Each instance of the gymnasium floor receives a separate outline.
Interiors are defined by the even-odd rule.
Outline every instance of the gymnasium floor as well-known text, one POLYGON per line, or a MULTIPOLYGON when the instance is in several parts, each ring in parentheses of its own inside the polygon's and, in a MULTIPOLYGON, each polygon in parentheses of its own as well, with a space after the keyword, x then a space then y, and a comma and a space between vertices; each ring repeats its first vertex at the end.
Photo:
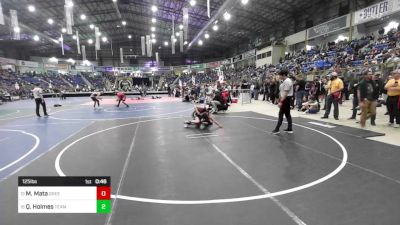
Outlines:
POLYGON ((47 118, 36 118, 33 114, 33 101, 21 101, 0 106, 0 144, 1 148, 0 169, 0 225, 24 224, 41 225, 55 224, 62 225, 134 224, 147 225, 204 225, 259 224, 284 225, 297 224, 320 225, 390 225, 399 224, 400 192, 399 147, 370 140, 364 138, 383 134, 342 126, 322 126, 316 122, 305 118, 295 119, 294 134, 281 134, 276 136, 269 133, 275 126, 276 118, 252 112, 226 113, 217 116, 218 121, 225 126, 222 130, 214 126, 207 129, 183 128, 183 121, 189 118, 193 107, 190 103, 183 103, 176 99, 164 97, 160 100, 130 100, 131 107, 116 108, 112 99, 103 99, 102 108, 94 111, 88 98, 70 98, 63 102, 53 99, 46 100, 51 116, 47 118), (17 214, 17 176, 30 176, 111 176, 113 204, 112 214, 17 214), (63 107, 55 108, 51 106, 56 103, 61 103, 63 107))

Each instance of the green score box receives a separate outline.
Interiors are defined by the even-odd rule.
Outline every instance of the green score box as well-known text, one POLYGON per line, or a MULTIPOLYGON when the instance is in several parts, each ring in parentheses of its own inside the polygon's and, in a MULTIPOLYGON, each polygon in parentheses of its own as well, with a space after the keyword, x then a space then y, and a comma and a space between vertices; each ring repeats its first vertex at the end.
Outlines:
POLYGON ((97 213, 104 214, 112 213, 111 212, 111 200, 97 200, 97 213))

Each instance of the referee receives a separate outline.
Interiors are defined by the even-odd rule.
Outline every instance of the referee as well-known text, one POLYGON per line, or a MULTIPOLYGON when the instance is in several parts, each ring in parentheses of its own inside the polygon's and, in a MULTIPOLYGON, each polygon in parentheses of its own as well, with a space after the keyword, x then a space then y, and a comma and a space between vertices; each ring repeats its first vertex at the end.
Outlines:
POLYGON ((290 112, 291 109, 290 104, 293 97, 293 82, 288 76, 288 71, 286 70, 281 70, 279 73, 279 78, 283 81, 279 87, 280 94, 279 95, 279 100, 278 107, 280 108, 279 113, 279 117, 278 122, 275 129, 271 132, 274 134, 279 134, 280 132, 279 130, 282 124, 283 120, 283 116, 285 115, 288 125, 287 129, 283 130, 288 133, 293 133, 292 126, 292 118, 290 112))
POLYGON ((44 114, 44 116, 48 116, 46 108, 46 104, 43 97, 42 93, 43 91, 39 86, 39 84, 35 84, 35 86, 33 90, 32 91, 35 101, 36 105, 36 115, 39 117, 41 117, 39 110, 40 105, 42 105, 43 110, 44 114))

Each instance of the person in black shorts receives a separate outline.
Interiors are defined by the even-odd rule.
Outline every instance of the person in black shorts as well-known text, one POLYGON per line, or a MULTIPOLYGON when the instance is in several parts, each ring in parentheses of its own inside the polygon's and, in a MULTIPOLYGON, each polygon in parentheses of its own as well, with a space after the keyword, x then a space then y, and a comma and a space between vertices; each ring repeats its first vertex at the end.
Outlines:
POLYGON ((93 107, 95 108, 97 103, 98 107, 100 107, 100 101, 98 101, 103 99, 100 98, 101 92, 93 92, 90 96, 90 97, 94 103, 93 107))
POLYGON ((280 133, 279 129, 283 122, 283 116, 285 116, 288 124, 288 127, 284 131, 288 133, 293 133, 292 126, 292 118, 290 113, 291 109, 291 101, 293 97, 294 90, 293 89, 293 82, 288 76, 288 71, 286 70, 281 70, 279 73, 280 79, 284 81, 280 84, 279 88, 280 94, 278 106, 280 108, 278 122, 275 129, 271 132, 274 134, 278 134, 280 133))

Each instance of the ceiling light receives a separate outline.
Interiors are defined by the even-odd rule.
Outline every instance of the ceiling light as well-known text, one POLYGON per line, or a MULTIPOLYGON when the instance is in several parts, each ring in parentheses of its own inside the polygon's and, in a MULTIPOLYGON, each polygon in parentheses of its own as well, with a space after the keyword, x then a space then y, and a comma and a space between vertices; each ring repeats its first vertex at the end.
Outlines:
POLYGON ((203 45, 203 41, 201 40, 199 40, 198 43, 198 45, 201 45, 199 46, 203 45))
POLYGON ((122 25, 124 26, 128 23, 126 21, 122 21, 122 25))
POLYGON ((218 25, 213 25, 212 29, 215 31, 219 30, 218 29, 218 25))
POLYGON ((130 35, 128 35, 128 38, 131 39, 133 37, 130 35))
POLYGON ((67 32, 66 28, 62 28, 61 31, 62 33, 66 33, 67 32))
POLYGON ((100 35, 103 33, 99 32, 95 34, 98 36, 102 36, 100 35))
POLYGON ((28 9, 30 12, 34 12, 35 10, 35 6, 31 5, 30 6, 29 4, 28 9))
POLYGON ((113 2, 117 2, 117 0, 112 0, 113 2))
POLYGON ((78 38, 76 37, 78 36, 74 35, 71 37, 75 40, 78 38))
POLYGON ((227 12, 226 12, 223 14, 224 20, 229 21, 231 18, 231 14, 230 14, 227 12))
POLYGON ((89 25, 90 29, 94 29, 95 26, 92 24, 89 25))
POLYGON ((14 29, 13 29, 15 33, 19 33, 20 32, 20 28, 18 27, 14 27, 14 29))
POLYGON ((175 38, 173 38, 173 42, 176 42, 178 40, 175 38))
POLYGON ((179 26, 180 31, 181 30, 185 27, 181 24, 179 26))
POLYGON ((204 35, 206 39, 209 39, 210 35, 207 33, 204 35))
POLYGON ((67 3, 67 7, 73 7, 74 5, 72 1, 70 1, 67 3))
POLYGON ((151 22, 152 20, 152 23, 156 23, 156 18, 152 18, 151 22))
POLYGON ((118 28, 120 28, 120 25, 115 26, 118 28))
POLYGON ((189 4, 192 6, 195 6, 196 5, 196 1, 194 0, 190 0, 189 4))
POLYGON ((183 17, 184 19, 188 19, 189 17, 189 15, 188 14, 184 14, 183 17))
POLYGON ((66 61, 73 64, 76 63, 74 62, 76 61, 71 58, 70 58, 66 61))
POLYGON ((81 14, 80 17, 81 20, 85 20, 86 19, 86 15, 85 14, 81 14))
POLYGON ((153 12, 156 12, 158 10, 157 6, 153 5, 151 8, 152 13, 153 12))
POLYGON ((168 42, 166 40, 164 43, 165 46, 168 46, 168 42))
POLYGON ((186 41, 184 41, 184 45, 187 45, 189 43, 186 41))
POLYGON ((60 36, 58 39, 58 42, 62 42, 63 40, 62 36, 61 38, 60 36))
POLYGON ((152 39, 152 42, 153 44, 156 43, 156 39, 152 39))
POLYGON ((107 37, 102 37, 102 41, 105 42, 107 42, 107 37))
POLYGON ((59 42, 59 41, 54 39, 53 41, 58 44, 59 42))
POLYGON ((39 41, 39 36, 38 35, 34 35, 33 38, 34 41, 39 41))
POLYGON ((179 37, 180 36, 180 32, 176 32, 176 36, 179 37))
POLYGON ((93 44, 93 40, 92 39, 88 39, 88 44, 93 44))
POLYGON ((50 24, 50 25, 54 23, 54 20, 50 18, 46 21, 50 24))
POLYGON ((151 27, 151 31, 155 32, 154 31, 157 29, 155 27, 151 27))
POLYGON ((151 34, 151 37, 154 38, 155 38, 156 35, 155 34, 151 34))
POLYGON ((245 5, 247 4, 249 0, 241 0, 241 2, 244 6, 245 5))

